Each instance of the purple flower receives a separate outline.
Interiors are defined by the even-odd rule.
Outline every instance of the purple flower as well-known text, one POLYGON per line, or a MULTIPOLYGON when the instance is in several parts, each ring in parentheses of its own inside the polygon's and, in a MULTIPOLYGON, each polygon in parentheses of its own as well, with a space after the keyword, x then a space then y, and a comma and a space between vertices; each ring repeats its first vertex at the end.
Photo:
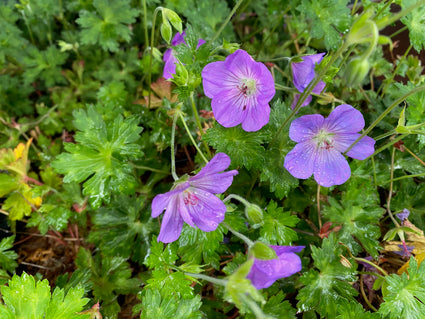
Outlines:
MULTIPOLYGON (((165 51, 163 56, 163 60, 165 63, 163 73, 163 77, 166 79, 171 79, 176 72, 176 63, 179 63, 178 59, 174 56, 173 49, 170 48, 165 51)), ((186 44, 185 39, 184 41, 185 31, 182 32, 184 33, 176 33, 171 42, 171 44, 173 47, 178 45, 182 43, 186 44)), ((198 48, 207 41, 201 39, 200 38, 197 45, 197 49, 198 48)))
MULTIPOLYGON (((326 119, 322 116, 318 114, 310 115, 306 115, 294 120, 291 124, 289 135, 292 140, 298 143, 287 155, 285 159, 284 166, 294 177, 302 179, 308 178, 313 174, 318 184, 326 187, 343 184, 350 176, 351 172, 347 161, 341 153, 345 152, 348 147, 361 135, 357 132, 363 129, 365 123, 362 114, 350 105, 344 104, 334 109, 326 119)), ((375 141, 366 135, 346 154, 355 159, 363 160, 373 154, 375 141)))
POLYGON ((410 213, 410 211, 409 210, 405 208, 401 213, 396 214, 396 217, 399 218, 402 223, 409 217, 410 213))
POLYGON ((233 127, 242 123, 242 128, 246 131, 257 131, 269 122, 270 107, 268 103, 273 97, 275 93, 274 81, 270 72, 264 64, 254 61, 248 53, 242 50, 237 50, 223 61, 214 62, 205 66, 202 72, 204 91, 207 96, 212 99, 212 109, 215 117, 218 123, 225 127, 233 127))
POLYGON ((217 153, 211 160, 198 174, 183 181, 177 181, 172 190, 164 194, 159 194, 153 199, 152 206, 152 217, 157 217, 165 210, 158 241, 168 243, 177 240, 180 235, 183 225, 183 221, 193 227, 197 226, 200 229, 207 232, 215 230, 224 219, 226 207, 222 201, 214 195, 225 192, 232 182, 234 176, 239 173, 235 170, 219 173, 227 169, 230 164, 230 159, 225 153, 217 153))
MULTIPOLYGON (((315 65, 321 62, 325 53, 321 53, 302 57, 303 61, 296 63, 292 63, 293 82, 295 87, 301 93, 303 93, 315 76, 315 65)), ((312 93, 319 94, 323 91, 326 85, 323 81, 319 81, 315 87, 313 88, 312 93)), ((296 94, 292 103, 291 108, 294 109, 298 101, 300 94, 296 94)), ((301 106, 303 107, 307 105, 311 102, 313 96, 309 95, 306 99, 301 106)))
POLYGON ((269 246, 276 252, 278 259, 263 260, 255 259, 252 267, 247 277, 257 289, 268 288, 277 280, 281 278, 288 277, 302 269, 300 256, 295 254, 295 252, 300 252, 305 246, 269 246))

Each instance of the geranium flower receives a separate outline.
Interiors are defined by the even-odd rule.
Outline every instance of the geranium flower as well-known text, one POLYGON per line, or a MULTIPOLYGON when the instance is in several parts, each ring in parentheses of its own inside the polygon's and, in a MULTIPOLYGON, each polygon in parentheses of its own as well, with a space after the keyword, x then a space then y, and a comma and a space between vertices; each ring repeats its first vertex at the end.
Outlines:
MULTIPOLYGON (((363 129, 365 123, 362 114, 350 105, 344 104, 334 109, 326 119, 321 115, 317 114, 311 115, 306 115, 294 120, 291 124, 289 135, 292 140, 299 143, 286 155, 284 166, 294 177, 302 179, 308 178, 313 174, 315 179, 319 185, 326 187, 343 184, 350 176, 351 172, 347 161, 342 154, 360 135, 358 132, 363 129)), ((365 135, 346 155, 356 159, 362 160, 373 154, 375 141, 371 138, 365 135)))
MULTIPOLYGON (((172 48, 165 50, 163 57, 163 61, 165 62, 163 73, 163 77, 166 79, 171 79, 176 72, 176 63, 179 63, 178 59, 174 56, 172 48)), ((186 44, 185 39, 184 41, 185 31, 182 32, 184 33, 181 33, 177 32, 175 36, 173 38, 171 42, 171 44, 173 47, 178 45, 182 43, 186 44)), ((197 48, 198 48, 207 41, 200 39, 198 40, 197 48)))
POLYGON ((233 127, 242 123, 242 128, 246 131, 256 131, 260 129, 269 122, 270 107, 268 103, 273 97, 275 93, 274 81, 270 72, 264 64, 254 61, 248 53, 242 50, 237 50, 223 61, 214 62, 205 66, 202 72, 203 83, 205 95, 212 99, 212 109, 215 117, 218 123, 225 127, 233 127))
MULTIPOLYGON (((321 53, 302 57, 303 61, 302 62, 292 63, 293 83, 297 90, 301 93, 303 93, 315 76, 315 65, 321 62, 325 53, 321 53)), ((326 85, 323 81, 319 81, 315 87, 313 88, 312 93, 319 94, 323 91, 326 85)), ((292 103, 291 108, 294 109, 298 101, 300 94, 296 94, 292 103)), ((309 104, 312 100, 312 96, 310 94, 306 99, 301 106, 303 107, 309 104)))
POLYGON ((286 277, 288 277, 301 270, 302 266, 300 257, 294 253, 299 252, 306 247, 302 246, 269 246, 276 252, 278 259, 263 260, 255 259, 252 267, 246 279, 250 279, 255 288, 259 289, 268 288, 277 280, 286 277))
POLYGON ((225 153, 217 153, 205 167, 196 175, 187 179, 183 178, 176 182, 172 190, 164 194, 159 194, 153 199, 152 206, 152 217, 157 217, 165 210, 164 218, 163 218, 158 241, 168 243, 177 240, 180 235, 184 222, 193 227, 197 226, 200 229, 207 232, 215 230, 224 219, 226 207, 222 201, 214 195, 225 192, 232 182, 234 176, 238 174, 237 170, 223 172, 230 164, 230 159, 225 153))

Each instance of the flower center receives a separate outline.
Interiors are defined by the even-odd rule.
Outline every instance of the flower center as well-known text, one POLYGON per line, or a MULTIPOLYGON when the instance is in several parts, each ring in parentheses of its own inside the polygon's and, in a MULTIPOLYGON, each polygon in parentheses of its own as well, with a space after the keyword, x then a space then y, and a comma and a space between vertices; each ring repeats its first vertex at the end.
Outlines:
POLYGON ((246 97, 248 97, 256 93, 256 81, 253 79, 243 79, 240 84, 239 87, 240 90, 242 94, 246 97))
POLYGON ((197 196, 187 191, 184 191, 184 196, 183 200, 185 205, 190 205, 194 206, 198 204, 198 200, 197 196))
POLYGON ((331 133, 323 129, 321 129, 313 138, 317 144, 318 148, 324 149, 328 150, 334 147, 334 140, 333 135, 336 135, 333 133, 331 133))

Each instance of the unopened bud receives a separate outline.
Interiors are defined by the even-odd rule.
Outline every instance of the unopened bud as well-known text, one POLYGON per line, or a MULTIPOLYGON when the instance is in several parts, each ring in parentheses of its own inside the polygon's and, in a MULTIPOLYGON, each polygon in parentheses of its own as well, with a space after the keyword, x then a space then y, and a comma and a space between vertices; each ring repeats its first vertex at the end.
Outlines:
POLYGON ((258 205, 254 204, 250 204, 245 206, 245 213, 246 217, 250 223, 252 225, 261 224, 263 221, 263 211, 258 205))
POLYGON ((345 71, 344 76, 345 81, 347 85, 347 86, 352 87, 359 85, 360 85, 363 80, 367 75, 369 71, 370 67, 370 65, 368 59, 360 58, 359 57, 351 60, 348 64, 345 71))
POLYGON ((348 268, 352 268, 352 264, 351 263, 347 258, 342 255, 340 255, 340 262, 344 267, 348 268))
POLYGON ((268 246, 260 242, 256 242, 250 249, 250 253, 252 254, 254 258, 258 259, 263 260, 277 259, 278 258, 276 253, 275 250, 268 246))

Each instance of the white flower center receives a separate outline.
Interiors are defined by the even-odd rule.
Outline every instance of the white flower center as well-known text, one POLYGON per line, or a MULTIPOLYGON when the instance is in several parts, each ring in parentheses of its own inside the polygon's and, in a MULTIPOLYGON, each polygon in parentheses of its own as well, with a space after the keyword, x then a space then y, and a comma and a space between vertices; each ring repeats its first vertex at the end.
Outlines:
POLYGON ((241 94, 245 95, 243 96, 245 97, 249 97, 256 93, 256 81, 253 79, 243 79, 240 84, 239 87, 241 94))
POLYGON ((336 134, 328 132, 324 129, 321 129, 313 138, 313 139, 316 143, 318 148, 324 149, 328 150, 333 148, 334 146, 334 135, 336 134))

